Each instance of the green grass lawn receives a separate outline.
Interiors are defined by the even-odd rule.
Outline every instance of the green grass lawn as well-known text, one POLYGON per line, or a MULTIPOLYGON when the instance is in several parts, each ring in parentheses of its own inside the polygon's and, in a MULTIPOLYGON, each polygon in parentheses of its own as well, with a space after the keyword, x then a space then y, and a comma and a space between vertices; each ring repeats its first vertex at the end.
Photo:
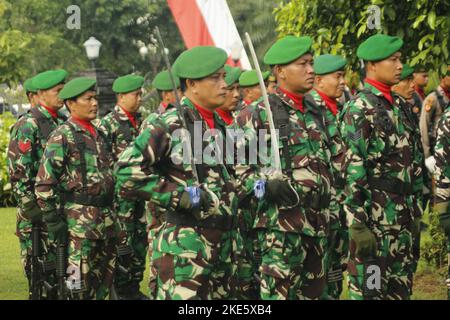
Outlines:
MULTIPOLYGON (((2 223, 0 225, 0 300, 14 300, 27 299, 27 285, 20 262, 18 238, 14 235, 15 229, 15 209, 10 208, 6 209, 0 208, 0 215, 2 223)), ((446 299, 446 290, 444 284, 446 272, 445 268, 438 270, 432 268, 421 261, 415 277, 414 293, 413 299, 427 300, 446 299)), ((148 294, 147 282, 148 284, 148 269, 141 284, 141 291, 148 294)), ((343 299, 347 298, 347 291, 344 287, 343 299)))

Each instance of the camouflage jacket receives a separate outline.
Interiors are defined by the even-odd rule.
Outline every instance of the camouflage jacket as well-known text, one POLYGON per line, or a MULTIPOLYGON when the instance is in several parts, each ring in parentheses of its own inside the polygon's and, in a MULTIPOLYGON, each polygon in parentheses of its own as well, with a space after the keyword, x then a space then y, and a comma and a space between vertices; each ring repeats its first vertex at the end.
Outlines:
POLYGON ((122 109, 121 107, 116 105, 113 111, 106 115, 101 121, 100 129, 104 132, 108 140, 111 144, 112 152, 115 163, 118 160, 119 156, 128 145, 138 136, 139 132, 139 128, 142 122, 140 113, 136 113, 135 120, 136 118, 136 128, 132 125, 128 117, 122 109))
POLYGON ((34 186, 39 166, 39 162, 42 156, 50 134, 59 125, 65 121, 61 118, 54 119, 44 107, 37 105, 21 116, 11 129, 10 140, 8 151, 8 165, 11 182, 18 205, 21 210, 28 209, 36 205, 36 198, 34 192, 34 186), (48 129, 43 128, 44 123, 48 123, 48 129), (47 120, 36 119, 43 117, 47 120))
MULTIPOLYGON (((183 145, 180 138, 180 131, 182 127, 177 114, 177 110, 173 108, 160 115, 153 113, 145 120, 149 125, 137 138, 134 143, 122 153, 115 168, 116 186, 116 193, 121 197, 132 200, 138 198, 149 200, 156 205, 167 209, 168 213, 178 214, 177 209, 181 194, 186 187, 194 185, 193 171, 190 161, 183 161, 183 145)), ((215 216, 226 216, 233 219, 236 214, 237 204, 232 178, 223 164, 218 163, 215 158, 203 155, 203 166, 204 178, 202 185, 207 187, 220 201, 219 211, 214 213, 215 216)), ((184 98, 181 106, 186 113, 187 118, 197 121, 201 121, 203 135, 208 127, 189 99, 184 98)), ((206 219, 214 215, 208 212, 202 212, 200 219, 206 219)), ((203 142, 203 148, 212 143, 213 137, 211 136, 203 142)), ((195 137, 191 140, 203 141, 201 137, 195 137)), ((216 116, 216 125, 220 124, 216 116)), ((218 126, 219 131, 224 129, 218 126)), ((184 228, 180 224, 179 228, 184 228)))
POLYGON ((403 123, 410 136, 411 145, 410 145, 413 158, 414 173, 413 178, 413 189, 415 201, 418 205, 414 207, 414 217, 420 217, 423 213, 422 202, 424 185, 426 181, 427 174, 425 166, 423 148, 421 141, 420 129, 418 124, 417 117, 410 103, 400 96, 398 96, 399 102, 399 107, 404 119, 403 123))
POLYGON ((143 121, 140 129, 140 133, 141 133, 151 125, 150 120, 151 122, 154 117, 151 115, 154 114, 161 115, 167 111, 172 110, 176 110, 176 109, 175 105, 169 104, 165 108, 161 103, 155 111, 151 114, 143 121))
POLYGON ((60 204, 64 206, 64 215, 67 220, 70 233, 75 237, 91 239, 102 239, 115 236, 119 230, 113 210, 107 206, 82 205, 68 200, 62 203, 62 196, 70 194, 83 194, 110 199, 110 205, 113 201, 114 189, 114 182, 112 174, 112 157, 108 143, 103 133, 99 129, 95 138, 71 118, 67 122, 56 129, 50 138, 41 161, 37 177, 35 190, 39 205, 45 214, 57 210, 60 204), (80 148, 75 141, 74 132, 84 143, 84 157, 86 166, 82 166, 80 148), (83 167, 86 171, 86 180, 84 184, 83 167))
MULTIPOLYGON (((328 147, 331 151, 332 167, 334 176, 333 185, 336 195, 336 202, 332 201, 332 205, 342 206, 345 197, 344 192, 344 186, 345 182, 343 178, 342 166, 345 155, 345 146, 342 140, 339 128, 339 113, 335 116, 329 109, 321 97, 316 90, 311 90, 308 95, 311 97, 317 107, 321 108, 325 118, 325 126, 327 130, 328 139, 326 140, 328 143, 328 147)), ((339 215, 340 207, 336 208, 331 208, 330 225, 334 226, 339 223, 339 215)), ((338 101, 338 111, 343 107, 338 101)))
MULTIPOLYGON (((330 208, 336 209, 336 205, 330 205, 330 200, 336 199, 333 184, 332 152, 329 148, 331 142, 322 111, 304 99, 304 112, 299 111, 295 106, 294 102, 277 88, 277 93, 269 96, 271 101, 276 101, 288 111, 290 128, 288 145, 291 161, 292 174, 290 178, 301 200, 299 205, 291 209, 280 209, 274 204, 263 200, 259 201, 254 224, 254 228, 265 228, 288 232, 303 233, 310 236, 324 237, 328 235, 330 218, 330 208), (322 199, 323 208, 319 210, 314 209, 301 199, 313 197, 322 199)), ((262 137, 267 141, 267 154, 271 153, 269 124, 263 102, 259 100, 241 111, 238 116, 236 126, 244 130, 247 153, 252 139, 257 138, 261 133, 261 128, 266 130, 262 137)), ((271 166, 260 157, 257 164, 237 164, 236 169, 236 174, 239 178, 240 199, 246 196, 253 196, 253 189, 256 181, 262 178, 267 179, 271 176, 265 170, 271 166)), ((282 151, 283 145, 279 139, 281 166, 286 175, 286 161, 282 151)), ((274 110, 273 102, 271 102, 272 111, 274 110)), ((257 152, 261 155, 261 149, 257 152)))
POLYGON ((399 106, 399 98, 394 95, 394 104, 390 105, 379 90, 366 83, 364 88, 355 98, 344 106, 342 117, 341 129, 342 137, 347 146, 347 150, 344 162, 344 167, 346 183, 346 198, 344 205, 349 227, 355 222, 370 224, 392 225, 409 223, 415 210, 412 208, 418 204, 413 199, 412 190, 414 175, 414 145, 414 139, 405 124, 405 118, 399 106), (371 102, 375 98, 377 103, 371 102))
MULTIPOLYGON (((449 202, 450 204, 450 107, 448 107, 441 118, 438 128, 438 138, 435 151, 436 167, 436 203, 447 203, 447 210, 439 213, 450 212, 449 202)), ((445 208, 442 208, 443 211, 445 208)))

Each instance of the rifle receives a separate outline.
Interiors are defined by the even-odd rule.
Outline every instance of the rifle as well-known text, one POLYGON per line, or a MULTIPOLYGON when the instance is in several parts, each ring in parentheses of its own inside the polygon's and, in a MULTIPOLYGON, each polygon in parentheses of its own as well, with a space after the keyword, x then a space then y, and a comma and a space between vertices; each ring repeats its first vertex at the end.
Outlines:
POLYGON ((40 278, 40 265, 39 259, 41 256, 40 240, 41 226, 39 222, 32 222, 32 230, 31 234, 32 246, 31 265, 30 298, 32 300, 41 300, 42 290, 40 278))
MULTIPOLYGON (((157 38, 161 46, 161 50, 167 69, 172 85, 173 90, 176 100, 175 104, 178 118, 184 129, 188 128, 184 113, 181 107, 180 99, 178 95, 177 88, 174 75, 173 75, 171 66, 161 34, 158 27, 159 26, 155 26, 155 31, 157 38)), ((188 142, 189 147, 187 151, 189 159, 191 160, 191 165, 193 177, 194 181, 193 186, 185 188, 189 194, 193 207, 198 207, 200 202, 200 192, 199 185, 200 187, 199 179, 194 157, 191 153, 192 141, 193 137, 185 136, 185 130, 181 130, 181 136, 182 140, 188 142)))

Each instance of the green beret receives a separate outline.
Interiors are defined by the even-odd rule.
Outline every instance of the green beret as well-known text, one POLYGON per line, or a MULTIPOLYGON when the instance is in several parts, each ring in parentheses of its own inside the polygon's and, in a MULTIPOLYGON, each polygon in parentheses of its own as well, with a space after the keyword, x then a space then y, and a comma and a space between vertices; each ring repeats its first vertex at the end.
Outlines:
POLYGON ((24 81, 23 86, 26 92, 31 92, 36 93, 37 91, 37 90, 32 84, 32 78, 30 78, 24 81))
POLYGON ((224 67, 226 72, 225 81, 228 87, 232 85, 238 81, 243 71, 238 67, 229 67, 228 69, 228 65, 224 65, 226 66, 224 67))
POLYGON ((357 57, 366 61, 378 61, 383 60, 389 57, 395 53, 400 50, 403 45, 403 40, 400 38, 381 34, 377 34, 370 37, 360 44, 357 50, 357 57))
MULTIPOLYGON (((243 87, 249 87, 258 85, 259 83, 256 70, 250 70, 242 73, 239 78, 239 85, 243 87)), ((267 71, 262 73, 263 79, 266 80, 269 76, 271 71, 267 71)))
POLYGON ((411 67, 407 64, 403 64, 403 69, 400 76, 400 80, 404 80, 405 79, 412 75, 414 72, 414 68, 411 67))
POLYGON ((144 78, 141 76, 130 74, 131 75, 127 75, 117 78, 113 83, 112 90, 116 93, 126 93, 138 90, 138 89, 143 88, 142 87, 144 83, 144 78))
POLYGON ((96 80, 92 78, 84 77, 79 77, 73 79, 66 84, 65 85, 58 95, 60 99, 65 100, 77 97, 81 95, 85 92, 94 87, 96 83, 96 80))
MULTIPOLYGON (((159 73, 158 73, 154 79, 152 83, 152 86, 158 90, 163 91, 172 91, 173 89, 172 83, 168 71, 163 71, 159 73)), ((178 89, 180 86, 180 82, 178 77, 174 76, 175 83, 178 89)))
POLYGON ((346 59, 339 55, 324 54, 319 56, 314 59, 314 68, 315 74, 320 75, 322 75, 332 73, 341 70, 343 70, 345 66, 347 63, 346 59))
POLYGON ((50 70, 40 73, 34 77, 32 79, 32 83, 31 81, 32 86, 38 90, 46 90, 52 88, 65 81, 66 78, 68 74, 66 70, 61 69, 57 69, 59 70, 50 70))
POLYGON ((312 40, 310 37, 306 36, 301 37, 293 36, 287 36, 278 40, 269 48, 264 57, 264 63, 268 65, 280 65, 287 64, 297 59, 303 55, 307 53, 311 52, 312 40))
POLYGON ((228 57, 226 52, 223 49, 211 46, 198 46, 182 52, 176 60, 173 66, 174 73, 180 78, 189 79, 200 79, 213 74, 223 67, 228 57))

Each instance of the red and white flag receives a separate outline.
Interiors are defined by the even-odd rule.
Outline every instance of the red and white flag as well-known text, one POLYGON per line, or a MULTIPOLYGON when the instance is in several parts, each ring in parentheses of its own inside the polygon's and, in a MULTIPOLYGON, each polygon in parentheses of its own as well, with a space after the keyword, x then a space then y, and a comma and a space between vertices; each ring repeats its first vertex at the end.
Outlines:
POLYGON ((240 57, 238 63, 243 69, 252 69, 248 57, 244 49, 243 44, 238 32, 226 0, 166 0, 177 24, 185 44, 188 49, 196 46, 207 45, 219 47, 225 50, 229 57, 228 64, 234 65, 232 57, 240 57))

